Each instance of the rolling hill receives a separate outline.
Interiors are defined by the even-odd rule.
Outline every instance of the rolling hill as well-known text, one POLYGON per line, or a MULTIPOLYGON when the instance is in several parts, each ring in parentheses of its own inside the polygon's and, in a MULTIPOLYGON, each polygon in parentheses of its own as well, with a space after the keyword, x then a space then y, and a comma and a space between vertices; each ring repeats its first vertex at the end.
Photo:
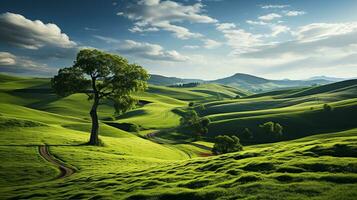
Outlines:
MULTIPOLYGON (((346 81, 327 85, 275 91, 252 95, 248 92, 219 84, 208 83, 194 87, 182 88, 151 85, 146 92, 134 94, 140 101, 137 107, 121 116, 114 116, 110 103, 105 103, 99 107, 100 127, 100 136, 105 146, 90 146, 84 145, 89 136, 90 122, 88 113, 90 105, 85 95, 76 94, 63 98, 55 96, 49 87, 49 79, 5 76, 0 81, 0 172, 0 185, 1 199, 209 199, 353 199, 357 194, 357 130, 356 117, 357 111, 356 80, 346 81), (212 137, 219 134, 236 134, 241 128, 250 127, 254 133, 256 125, 270 120, 281 123, 284 127, 284 141, 265 144, 245 145, 243 151, 215 156, 210 153, 212 137), (188 109, 189 102, 196 102, 194 107, 200 115, 211 119, 208 136, 194 142, 174 139, 179 137, 188 136, 178 128, 182 112, 188 109), (74 174, 61 179, 59 168, 44 158, 39 152, 42 146, 47 147, 54 159, 74 169, 74 174), (114 124, 139 124, 139 131, 124 130, 114 124), (332 106, 332 111, 324 111, 323 106, 326 103, 332 106), (236 95, 243 96, 236 100, 236 95)), ((264 143, 264 141, 255 140, 250 143, 264 143)))
POLYGON ((283 125, 286 139, 297 138, 316 133, 328 132, 356 127, 357 123, 354 119, 357 117, 357 80, 348 80, 326 85, 307 88, 280 91, 264 93, 257 95, 252 95, 241 99, 217 101, 204 104, 206 110, 198 110, 202 116, 209 117, 212 122, 209 128, 209 134, 213 135, 222 134, 236 134, 240 132, 245 128, 249 128, 254 132, 259 132, 259 125, 269 121, 277 122, 283 125), (333 107, 333 111, 324 111, 323 104, 328 104, 333 107))

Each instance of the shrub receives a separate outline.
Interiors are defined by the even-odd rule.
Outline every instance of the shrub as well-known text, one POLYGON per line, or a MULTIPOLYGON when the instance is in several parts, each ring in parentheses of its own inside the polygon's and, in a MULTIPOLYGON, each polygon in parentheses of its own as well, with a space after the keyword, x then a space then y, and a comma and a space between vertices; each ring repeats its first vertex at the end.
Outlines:
POLYGON ((243 148, 241 144, 240 143, 239 138, 235 136, 220 135, 216 137, 215 138, 215 143, 213 148, 212 151, 215 154, 222 154, 226 153, 235 152, 243 150, 243 148))
POLYGON ((333 110, 332 106, 328 104, 324 104, 323 106, 323 110, 327 112, 329 112, 333 110))
POLYGON ((194 102, 191 102, 187 105, 190 107, 194 106, 194 102))
POLYGON ((138 132, 140 130, 139 126, 135 124, 131 124, 129 127, 129 132, 138 132))
POLYGON ((258 126, 265 132, 265 133, 267 137, 269 137, 270 140, 274 140, 278 139, 282 136, 283 132, 283 128, 279 123, 275 123, 270 121, 258 126))
POLYGON ((202 135, 206 134, 208 131, 208 126, 210 123, 210 122, 209 118, 206 117, 200 118, 196 112, 197 111, 191 110, 190 110, 186 112, 183 118, 181 118, 181 126, 185 126, 191 128, 194 132, 196 137, 200 137, 202 135))

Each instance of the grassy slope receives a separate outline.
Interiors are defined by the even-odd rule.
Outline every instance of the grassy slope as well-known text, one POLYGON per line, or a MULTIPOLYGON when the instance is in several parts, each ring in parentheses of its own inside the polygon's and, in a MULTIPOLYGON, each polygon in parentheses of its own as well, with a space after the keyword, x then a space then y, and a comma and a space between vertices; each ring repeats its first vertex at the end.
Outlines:
MULTIPOLYGON (((252 199, 353 199, 357 194, 357 160, 357 128, 342 132, 311 136, 299 140, 245 147, 243 152, 205 158, 187 159, 191 157, 195 157, 204 151, 196 146, 188 144, 161 145, 120 130, 101 124, 101 137, 106 145, 102 147, 92 147, 80 145, 88 139, 89 122, 84 111, 90 105, 84 102, 84 96, 74 95, 61 100, 44 91, 43 80, 24 79, 1 82, 0 89, 0 152, 1 156, 0 177, 0 190, 3 198, 79 199, 84 198, 98 199, 103 198, 118 199, 122 198, 137 199, 149 198, 164 199, 235 199, 239 198, 252 199), (38 155, 38 145, 48 144, 52 154, 79 169, 77 173, 65 180, 52 180, 59 172, 38 155), (13 91, 17 89, 27 89, 26 84, 32 87, 30 91, 13 91)), ((128 113, 125 119, 118 119, 119 122, 125 121, 134 122, 151 129, 175 126, 180 118, 174 115, 161 116, 166 113, 175 114, 172 109, 187 105, 187 102, 176 99, 171 93, 166 96, 162 94, 154 93, 137 94, 142 99, 149 103, 128 113), (160 126, 160 122, 169 126, 160 126)), ((337 101, 335 107, 347 107, 346 111, 351 110, 348 106, 355 105, 355 99, 346 100, 340 99, 347 91, 339 90, 340 94, 322 94, 316 102, 290 99, 287 101, 271 103, 267 110, 253 112, 248 106, 245 113, 226 113, 230 115, 256 117, 261 116, 274 115, 274 109, 280 109, 276 114, 286 114, 285 109, 296 109, 296 113, 307 108, 306 103, 316 106, 323 101, 337 101), (281 108, 288 104, 290 108, 281 108)), ((227 102, 231 103, 244 102, 249 103, 253 99, 239 99, 241 100, 222 101, 206 104, 207 112, 211 111, 211 107, 220 106, 224 107, 227 102)), ((222 112, 212 112, 212 118, 219 117, 214 123, 227 120, 222 112)), ((103 119, 111 114, 109 107, 105 107, 100 115, 103 119)), ((271 97, 261 97, 254 99, 256 102, 277 100, 271 97)), ((204 93, 185 91, 185 94, 200 96, 204 93)), ((199 145, 211 146, 210 143, 198 142, 199 145)))
MULTIPOLYGON (((357 128, 345 132, 317 135, 293 141, 284 142, 246 147, 243 152, 228 154, 220 156, 179 161, 168 161, 147 157, 135 157, 123 155, 113 146, 103 147, 67 146, 54 146, 50 148, 55 155, 81 170, 66 180, 42 182, 46 179, 36 179, 36 184, 24 185, 23 181, 16 183, 12 182, 13 186, 2 188, 4 197, 23 198, 36 197, 56 199, 81 198, 118 198, 141 199, 153 198, 160 199, 225 199, 229 198, 262 199, 353 199, 357 193, 357 161, 355 157, 357 152, 357 128)), ((20 167, 32 165, 35 161, 19 160, 20 165, 16 168, 17 172, 13 174, 12 180, 20 179, 17 174, 25 169, 20 167)), ((53 169, 47 168, 47 172, 35 171, 40 176, 52 173, 53 169)), ((27 150, 32 151, 30 155, 37 157, 33 147, 21 147, 27 150)), ((28 174, 23 173, 22 179, 28 180, 28 174)), ((6 160, 14 163, 14 158, 6 160)), ((29 168, 31 173, 33 168, 29 168)))
POLYGON ((205 110, 199 112, 203 115, 208 116, 212 122, 209 129, 210 135, 223 134, 234 134, 247 127, 255 131, 258 129, 258 125, 268 121, 273 121, 278 122, 284 126, 286 134, 286 138, 293 138, 305 136, 315 133, 328 132, 356 127, 357 123, 353 120, 357 117, 357 92, 356 81, 346 81, 344 82, 297 91, 298 90, 287 90, 283 91, 266 93, 266 95, 254 95, 251 97, 235 100, 218 101, 205 104, 205 110), (324 103, 328 103, 334 108, 332 112, 327 112, 322 109, 324 103), (298 95, 292 98, 291 95, 298 95))

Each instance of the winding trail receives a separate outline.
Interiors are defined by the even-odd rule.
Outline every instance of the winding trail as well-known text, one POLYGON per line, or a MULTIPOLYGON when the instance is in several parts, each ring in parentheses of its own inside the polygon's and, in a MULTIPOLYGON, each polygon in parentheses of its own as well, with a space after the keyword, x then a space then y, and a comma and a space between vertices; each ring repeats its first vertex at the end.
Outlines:
POLYGON ((46 145, 41 145, 43 146, 39 146, 39 154, 46 160, 56 166, 57 166, 60 171, 60 174, 54 179, 59 179, 68 177, 75 173, 76 171, 77 170, 72 167, 70 167, 67 165, 62 161, 56 158, 52 155, 51 155, 49 151, 49 147, 46 145))

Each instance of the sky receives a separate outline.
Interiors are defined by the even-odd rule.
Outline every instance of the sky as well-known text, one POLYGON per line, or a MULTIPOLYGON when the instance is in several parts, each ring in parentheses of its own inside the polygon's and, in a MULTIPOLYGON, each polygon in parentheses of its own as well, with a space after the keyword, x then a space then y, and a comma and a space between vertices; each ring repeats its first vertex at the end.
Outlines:
POLYGON ((39 76, 52 76, 61 68, 71 66, 78 51, 84 48, 94 48, 126 57, 130 62, 139 64, 153 74, 186 78, 198 78, 208 80, 220 78, 239 73, 246 73, 272 79, 305 79, 315 76, 327 76, 348 78, 357 77, 357 0, 313 0, 195 0, 71 0, 33 0, 29 1, 17 0, 0 0, 0 73, 39 76))

